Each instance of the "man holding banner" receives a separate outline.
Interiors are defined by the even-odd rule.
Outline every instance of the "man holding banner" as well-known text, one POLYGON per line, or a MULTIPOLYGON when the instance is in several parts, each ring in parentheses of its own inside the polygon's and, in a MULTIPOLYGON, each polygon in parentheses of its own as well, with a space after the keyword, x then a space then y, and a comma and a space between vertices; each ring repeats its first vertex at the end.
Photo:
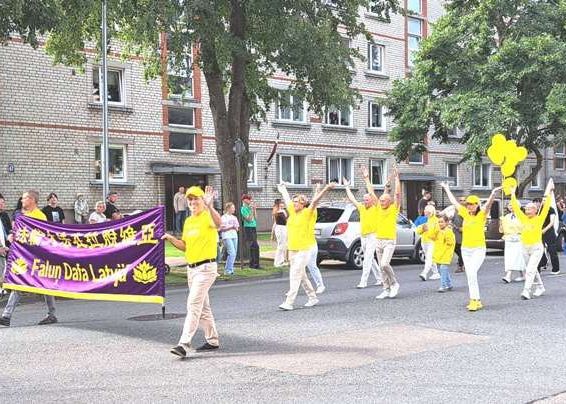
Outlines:
MULTIPOLYGON (((46 215, 38 208, 39 194, 36 190, 29 190, 23 193, 22 198, 22 211, 25 216, 44 221, 48 220, 47 219, 46 215)), ((11 317, 22 295, 16 290, 12 290, 5 308, 0 319, 0 325, 5 326, 10 326, 11 317)), ((56 323, 58 321, 55 315, 55 300, 53 296, 45 295, 45 299, 48 309, 48 316, 38 323, 40 325, 44 325, 56 323)), ((11 243, 13 240, 13 235, 9 236, 11 243)))
POLYGON ((184 358, 191 348, 190 343, 199 326, 203 328, 206 341, 197 351, 205 351, 217 349, 219 345, 218 335, 210 305, 208 292, 218 275, 216 259, 217 253, 218 233, 217 229, 221 223, 221 215, 213 208, 214 191, 211 186, 207 186, 205 193, 199 186, 191 186, 185 194, 188 199, 191 215, 184 223, 181 240, 167 233, 162 236, 180 250, 185 252, 185 256, 188 263, 187 270, 189 293, 187 300, 187 314, 179 344, 171 349, 171 353, 184 358))

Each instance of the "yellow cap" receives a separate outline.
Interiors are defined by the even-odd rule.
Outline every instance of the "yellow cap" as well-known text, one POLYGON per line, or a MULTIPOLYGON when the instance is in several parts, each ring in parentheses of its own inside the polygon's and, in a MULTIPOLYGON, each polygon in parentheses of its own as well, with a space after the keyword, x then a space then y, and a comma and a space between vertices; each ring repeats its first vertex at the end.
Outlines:
POLYGON ((474 195, 470 195, 465 199, 466 204, 479 204, 480 202, 480 200, 478 196, 474 195))
POLYGON ((203 190, 198 186, 191 186, 186 192, 186 197, 192 196, 199 197, 203 197, 205 194, 203 190))

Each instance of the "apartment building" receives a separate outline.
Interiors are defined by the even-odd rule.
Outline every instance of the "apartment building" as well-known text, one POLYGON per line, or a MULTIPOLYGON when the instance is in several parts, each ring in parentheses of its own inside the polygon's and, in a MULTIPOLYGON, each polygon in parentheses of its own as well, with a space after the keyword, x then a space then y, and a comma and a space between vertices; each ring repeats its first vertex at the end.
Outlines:
MULTIPOLYGON (((249 190, 260 206, 260 229, 270 228, 270 209, 277 196, 276 184, 282 181, 289 182, 291 191, 310 193, 315 184, 336 181, 340 184, 328 197, 329 201, 345 199, 341 178, 347 178, 360 198, 365 191, 358 167, 368 165, 373 185, 379 191, 383 188, 394 161, 391 152, 395 146, 386 139, 392 124, 381 101, 394 80, 401 79, 410 73, 413 55, 422 39, 430 33, 431 25, 442 13, 441 1, 407 0, 407 8, 414 13, 409 16, 393 15, 389 23, 382 22, 370 9, 360 11, 360 17, 373 36, 374 44, 362 37, 344 40, 348 46, 355 47, 367 55, 367 61, 358 61, 353 71, 355 87, 362 96, 362 103, 347 109, 330 109, 323 117, 312 114, 307 105, 287 91, 292 80, 282 75, 275 75, 270 82, 293 107, 274 104, 266 122, 251 129, 250 140, 249 190), (278 137, 276 156, 268 165, 268 158, 278 137)), ((85 194, 92 208, 102 193, 100 174, 101 108, 99 89, 100 66, 92 50, 85 49, 88 59, 84 72, 53 64, 41 46, 35 50, 15 38, 0 49, 0 189, 12 209, 23 189, 37 188, 43 197, 52 191, 58 193, 62 208, 71 210, 77 193, 85 194)), ((220 189, 222 177, 217 163, 213 123, 206 85, 197 66, 189 76, 173 69, 162 80, 145 81, 140 59, 120 60, 119 47, 113 47, 109 63, 110 147, 110 188, 120 193, 119 207, 125 212, 161 204, 166 206, 169 226, 172 220, 172 196, 180 185, 211 184, 220 189)), ((416 205, 423 188, 431 189, 440 206, 448 203, 437 183, 441 180, 449 180, 457 193, 473 192, 485 197, 501 181, 499 172, 486 161, 478 166, 460 162, 462 149, 455 131, 454 141, 447 144, 430 143, 427 152, 414 154, 399 165, 404 197, 403 209, 412 219, 416 214, 416 205)), ((560 183, 566 183, 566 148, 545 151, 545 166, 529 190, 530 195, 540 194, 547 178, 553 176, 560 183)), ((523 163, 521 175, 525 175, 535 162, 523 163)), ((187 52, 186 66, 190 66, 193 49, 187 52)), ((316 63, 316 49, 312 60, 316 63)))

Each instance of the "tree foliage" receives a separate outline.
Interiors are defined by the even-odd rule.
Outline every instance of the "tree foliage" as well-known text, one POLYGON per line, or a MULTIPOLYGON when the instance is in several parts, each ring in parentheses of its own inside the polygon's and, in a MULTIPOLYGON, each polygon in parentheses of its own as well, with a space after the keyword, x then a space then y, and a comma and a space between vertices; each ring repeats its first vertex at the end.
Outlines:
POLYGON ((423 42, 409 79, 395 82, 386 102, 396 124, 390 134, 390 140, 397 142, 395 153, 398 159, 404 159, 414 149, 426 149, 424 134, 430 131, 433 138, 441 142, 448 142, 451 129, 459 128, 464 134, 460 141, 467 146, 463 159, 477 160, 485 153, 493 133, 502 132, 537 156, 536 171, 518 186, 521 193, 542 166, 542 150, 549 145, 566 142, 566 0, 453 0, 446 5, 446 13, 433 27, 431 36, 423 42))

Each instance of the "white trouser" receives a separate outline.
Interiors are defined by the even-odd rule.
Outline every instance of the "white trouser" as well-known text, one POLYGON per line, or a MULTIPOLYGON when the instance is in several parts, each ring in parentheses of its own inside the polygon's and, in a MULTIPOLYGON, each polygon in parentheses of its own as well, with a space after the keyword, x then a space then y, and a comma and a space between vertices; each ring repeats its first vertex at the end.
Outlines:
POLYGON ((421 244, 425 255, 425 261, 423 271, 420 273, 426 278, 431 270, 433 274, 438 274, 437 265, 433 262, 434 244, 433 242, 425 242, 421 244))
POLYGON ((318 249, 318 245, 316 243, 311 249, 308 263, 307 268, 317 288, 324 286, 323 279, 319 268, 317 264, 318 249))
POLYGON ((528 245, 523 245, 523 252, 524 260, 526 263, 526 273, 525 277, 524 290, 530 292, 534 285, 543 286, 542 279, 538 271, 538 264, 544 252, 544 246, 541 242, 536 244, 527 246, 528 245))
POLYGON ((387 239, 379 239, 378 237, 377 241, 376 252, 379 268, 380 268, 383 282, 383 289, 386 290, 390 289, 391 286, 397 283, 397 281, 393 269, 390 264, 391 259, 395 250, 396 245, 395 240, 387 239))
POLYGON ((478 272, 485 259, 486 253, 486 247, 474 247, 476 248, 461 247, 462 257, 466 269, 465 273, 467 278, 470 299, 480 300, 480 296, 478 280, 478 272))
POLYGON ((292 305, 294 304, 299 288, 301 285, 309 298, 316 298, 316 294, 309 279, 306 274, 305 268, 310 260, 311 253, 311 249, 307 250, 295 251, 289 251, 290 270, 290 287, 287 294, 286 303, 292 305))
POLYGON ((367 284, 370 272, 375 276, 376 282, 381 282, 381 274, 375 258, 375 253, 377 246, 377 239, 374 233, 369 234, 361 236, 361 246, 364 255, 362 273, 360 281, 360 285, 366 286, 367 284))
POLYGON ((218 275, 217 270, 217 263, 213 262, 200 265, 194 268, 187 267, 187 275, 189 290, 189 294, 187 300, 187 314, 179 344, 190 344, 191 341, 199 326, 203 329, 206 341, 211 345, 219 346, 219 341, 214 319, 210 305, 208 292, 218 275))
POLYGON ((274 267, 280 267, 285 263, 287 254, 287 227, 283 225, 275 225, 274 231, 277 243, 277 247, 274 259, 274 267))

